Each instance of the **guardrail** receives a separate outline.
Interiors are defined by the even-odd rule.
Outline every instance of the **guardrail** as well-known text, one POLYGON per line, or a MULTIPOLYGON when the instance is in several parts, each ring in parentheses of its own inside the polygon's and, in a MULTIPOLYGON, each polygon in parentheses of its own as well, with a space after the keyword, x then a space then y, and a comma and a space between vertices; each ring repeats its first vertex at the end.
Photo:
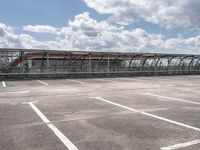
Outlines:
POLYGON ((132 72, 133 71, 117 72, 76 72, 58 73, 1 73, 0 76, 0 80, 24 80, 43 79, 49 79, 68 78, 93 78, 112 77, 124 77, 143 76, 164 76, 169 75, 167 76, 178 75, 200 75, 200 71, 198 70, 193 70, 189 72, 177 71, 145 71, 141 73, 140 71, 136 71, 132 72))

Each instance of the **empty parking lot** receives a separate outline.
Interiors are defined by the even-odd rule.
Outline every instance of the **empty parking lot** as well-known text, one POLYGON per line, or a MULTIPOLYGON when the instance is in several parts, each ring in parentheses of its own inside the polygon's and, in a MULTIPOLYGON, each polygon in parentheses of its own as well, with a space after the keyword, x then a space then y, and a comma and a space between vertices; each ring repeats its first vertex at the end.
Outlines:
POLYGON ((42 80, 22 81, 1 81, 0 86, 0 149, 3 150, 95 150, 169 150, 177 149, 182 150, 200 150, 200 76, 164 76, 162 77, 141 77, 119 78, 81 79, 42 80))

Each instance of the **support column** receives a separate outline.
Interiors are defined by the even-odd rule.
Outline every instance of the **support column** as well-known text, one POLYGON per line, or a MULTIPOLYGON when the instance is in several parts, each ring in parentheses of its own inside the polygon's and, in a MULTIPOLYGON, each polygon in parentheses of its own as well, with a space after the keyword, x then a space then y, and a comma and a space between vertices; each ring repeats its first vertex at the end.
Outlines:
POLYGON ((197 65, 198 63, 198 69, 197 73, 196 72, 196 68, 195 70, 195 74, 196 74, 200 74, 200 70, 199 65, 200 57, 196 57, 198 58, 197 65))
POLYGON ((98 72, 102 72, 100 70, 100 65, 104 56, 103 54, 99 60, 98 65, 98 72))
POLYGON ((89 56, 89 70, 91 76, 92 70, 92 58, 90 53, 89 56))
POLYGON ((182 62, 185 58, 186 57, 180 58, 182 57, 179 58, 180 60, 178 67, 178 74, 182 74, 182 62))
POLYGON ((24 68, 24 59, 25 61, 24 57, 24 53, 21 49, 20 55, 21 59, 20 64, 20 73, 24 73, 25 69, 24 68))
POLYGON ((107 61, 107 72, 110 73, 110 59, 108 54, 107 61))
POLYGON ((144 75, 144 66, 149 57, 147 55, 145 59, 145 56, 142 62, 141 60, 141 63, 140 74, 141 76, 144 75))
MULTIPOLYGON (((191 56, 186 56, 182 58, 180 58, 179 69, 179 74, 183 73, 182 66, 183 66, 182 62, 186 59, 190 57, 193 57, 191 56)), ((184 71, 185 71, 185 70, 184 69, 184 71)))
POLYGON ((132 62, 134 58, 135 57, 132 57, 129 63, 128 67, 128 71, 132 71, 130 70, 132 62))
POLYGON ((47 59, 46 57, 47 61, 47 67, 46 65, 47 69, 47 73, 49 73, 49 54, 48 51, 46 55, 47 59))
POLYGON ((157 61, 155 58, 156 64, 155 62, 154 74, 157 75, 158 75, 158 64, 163 57, 164 59, 164 56, 160 56, 157 61))
POLYGON ((72 63, 71 58, 72 60, 72 54, 70 52, 68 60, 68 72, 72 73, 71 72, 73 71, 72 67, 72 63))
POLYGON ((167 71, 167 75, 169 75, 169 68, 171 61, 175 58, 177 57, 172 56, 169 60, 169 56, 168 59, 167 71))
POLYGON ((22 79, 24 79, 25 68, 24 61, 25 60, 24 56, 24 52, 22 49, 20 52, 20 60, 21 58, 20 63, 20 69, 18 73, 20 73, 19 77, 22 79))

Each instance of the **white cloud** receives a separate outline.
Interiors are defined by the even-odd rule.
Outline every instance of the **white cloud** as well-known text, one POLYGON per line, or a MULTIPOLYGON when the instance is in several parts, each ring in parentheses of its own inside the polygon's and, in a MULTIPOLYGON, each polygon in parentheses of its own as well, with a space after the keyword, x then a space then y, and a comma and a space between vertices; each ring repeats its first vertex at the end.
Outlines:
POLYGON ((119 24, 126 25, 140 20, 141 19, 154 24, 157 24, 163 27, 170 29, 180 29, 199 28, 200 26, 200 1, 198 0, 84 0, 88 7, 90 7, 94 9, 101 14, 109 14, 111 15, 108 21, 113 22, 119 24))
POLYGON ((35 39, 29 35, 25 34, 20 34, 18 35, 15 33, 13 28, 4 24, 0 23, 0 47, 3 48, 49 48, 46 44, 35 39))
POLYGON ((36 26, 30 25, 26 25, 28 26, 23 26, 23 29, 24 31, 28 31, 38 33, 46 33, 58 35, 61 33, 57 30, 57 28, 47 25, 34 25, 36 26))
POLYGON ((88 50, 111 51, 132 51, 132 52, 136 51, 157 52, 183 53, 199 53, 199 36, 195 37, 188 38, 178 37, 169 39, 165 39, 164 35, 147 33, 146 31, 140 28, 130 30, 126 30, 122 28, 116 27, 107 23, 104 21, 98 21, 91 18, 88 13, 84 13, 75 17, 75 20, 69 22, 69 27, 63 28, 63 33, 66 39, 62 39, 71 43, 71 47, 76 49, 83 50, 88 50))
POLYGON ((0 47, 16 47, 14 46, 19 47, 21 47, 21 43, 19 37, 16 35, 15 35, 13 30, 12 27, 8 26, 4 24, 0 23, 0 47))
POLYGON ((39 49, 48 49, 50 48, 48 44, 44 42, 42 42, 33 38, 33 37, 27 34, 21 34, 18 36, 21 43, 21 47, 23 48, 32 49, 30 48, 39 49))
MULTIPOLYGON (((151 52, 184 53, 200 53, 200 35, 188 38, 185 38, 180 35, 176 37, 167 39, 164 35, 159 34, 155 34, 149 33, 144 30, 140 28, 129 30, 127 30, 121 27, 112 25, 104 21, 98 21, 90 17, 88 12, 83 14, 77 15, 74 20, 69 22, 67 27, 59 28, 51 27, 56 29, 54 30, 61 34, 55 34, 55 40, 46 41, 42 41, 38 40, 31 36, 26 34, 16 34, 13 28, 8 26, 4 24, 0 24, 0 47, 19 48, 48 49, 77 50, 81 50, 104 51, 113 51, 142 52, 151 52)), ((41 31, 40 33, 45 33, 41 31)))
POLYGON ((168 50, 172 49, 173 50, 177 53, 200 53, 200 49, 199 51, 200 45, 200 35, 198 36, 189 38, 179 37, 175 38, 171 38, 166 40, 162 43, 162 47, 167 50, 168 48, 168 50))

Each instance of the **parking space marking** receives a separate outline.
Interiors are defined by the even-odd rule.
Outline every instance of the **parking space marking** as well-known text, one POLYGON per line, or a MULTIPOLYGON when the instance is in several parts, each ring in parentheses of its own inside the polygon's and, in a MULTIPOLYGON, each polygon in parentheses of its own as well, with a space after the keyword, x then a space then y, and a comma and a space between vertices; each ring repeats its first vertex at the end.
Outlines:
POLYGON ((28 102, 28 103, 30 106, 36 113, 41 119, 54 133, 66 147, 70 150, 78 150, 78 148, 64 135, 58 128, 54 126, 46 116, 35 106, 33 102, 28 102))
POLYGON ((14 92, 4 92, 0 93, 0 95, 13 94, 23 94, 30 93, 30 91, 18 91, 14 92))
POLYGON ((178 144, 165 147, 159 148, 162 150, 176 150, 182 148, 188 147, 193 145, 200 144, 200 139, 192 141, 189 142, 183 143, 178 144))
POLYGON ((169 97, 158 95, 151 93, 141 93, 145 95, 150 95, 150 96, 162 98, 166 99, 170 99, 170 100, 182 102, 187 103, 198 105, 200 105, 200 103, 198 102, 190 101, 182 99, 177 98, 169 97))
POLYGON ((50 121, 45 117, 47 116, 44 116, 42 112, 35 106, 33 102, 28 102, 28 103, 31 107, 37 114, 42 120, 44 123, 50 123, 50 121))
POLYGON ((2 81, 3 88, 4 87, 6 87, 6 85, 5 81, 2 81))
POLYGON ((170 84, 166 86, 170 87, 174 87, 176 86, 172 84, 170 84))
POLYGON ((42 81, 38 80, 36 80, 36 81, 45 85, 49 85, 48 84, 42 81))
POLYGON ((139 79, 126 78, 117 78, 120 80, 126 82, 130 81, 134 81, 139 82, 139 79))
POLYGON ((147 81, 142 79, 136 78, 118 78, 122 80, 132 81, 141 82, 142 81, 146 82, 147 81))
POLYGON ((110 79, 99 79, 97 80, 109 82, 117 83, 118 82, 110 79))
MULTIPOLYGON (((120 78, 118 79, 125 80, 127 81, 125 82, 131 81, 133 81, 137 83, 145 82, 146 83, 142 83, 147 85, 160 86, 158 87, 162 86, 159 84, 147 83, 147 81, 151 81, 149 80, 145 80, 137 78, 133 79, 134 78, 120 78)), ((130 83, 131 83, 132 82, 130 82, 130 83)))
POLYGON ((171 79, 163 78, 152 77, 154 78, 148 77, 140 77, 141 79, 150 81, 153 80, 159 81, 157 80, 164 81, 169 81, 171 79))
POLYGON ((187 89, 179 89, 182 90, 184 92, 189 92, 196 93, 200 93, 200 91, 198 91, 187 89))
POLYGON ((200 84, 195 84, 189 83, 185 85, 192 86, 199 86, 200 84))
POLYGON ((126 109, 134 112, 137 113, 147 116, 160 120, 173 124, 183 127, 194 130, 200 132, 200 128, 195 127, 179 122, 175 121, 165 118, 155 115, 141 111, 131 108, 127 106, 116 103, 105 99, 100 97, 91 97, 92 99, 96 99, 110 104, 126 109))
POLYGON ((85 82, 80 81, 76 80, 66 79, 69 81, 81 84, 85 84, 85 82))

